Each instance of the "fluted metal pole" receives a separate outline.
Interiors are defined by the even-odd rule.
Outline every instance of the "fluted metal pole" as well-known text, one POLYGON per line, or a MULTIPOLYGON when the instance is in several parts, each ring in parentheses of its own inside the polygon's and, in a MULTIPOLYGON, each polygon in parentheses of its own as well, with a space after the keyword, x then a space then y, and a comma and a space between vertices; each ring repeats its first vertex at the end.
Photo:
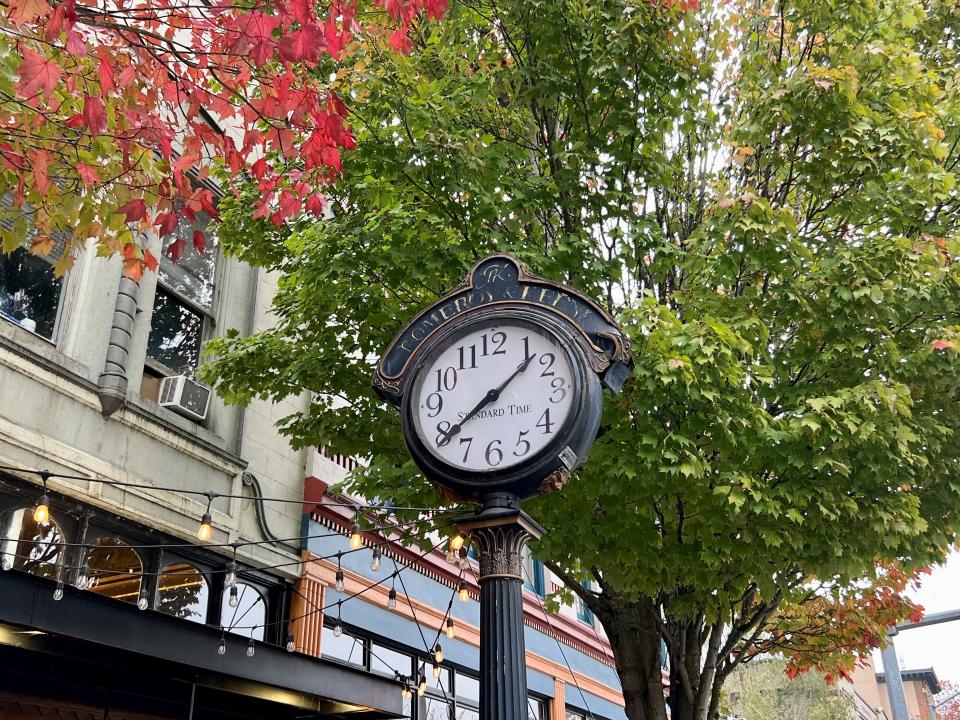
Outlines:
POLYGON ((498 493, 485 497, 480 512, 469 521, 461 523, 462 530, 469 533, 477 549, 480 563, 480 720, 525 720, 528 716, 522 593, 522 568, 523 550, 528 540, 539 538, 545 530, 520 509, 518 499, 513 495, 498 493))

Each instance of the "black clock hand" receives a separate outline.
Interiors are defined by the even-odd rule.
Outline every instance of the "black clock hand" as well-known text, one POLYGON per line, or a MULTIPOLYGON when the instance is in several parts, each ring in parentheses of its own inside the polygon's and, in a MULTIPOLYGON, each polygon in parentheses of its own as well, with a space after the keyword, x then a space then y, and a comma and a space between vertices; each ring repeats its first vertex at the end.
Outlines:
POLYGON ((452 438, 460 432, 463 425, 487 405, 497 400, 502 392, 513 379, 519 374, 525 371, 536 354, 534 353, 525 359, 515 370, 512 374, 497 387, 487 391, 482 398, 459 422, 452 425, 446 433, 441 433, 443 436, 437 447, 444 446, 450 442, 452 438))

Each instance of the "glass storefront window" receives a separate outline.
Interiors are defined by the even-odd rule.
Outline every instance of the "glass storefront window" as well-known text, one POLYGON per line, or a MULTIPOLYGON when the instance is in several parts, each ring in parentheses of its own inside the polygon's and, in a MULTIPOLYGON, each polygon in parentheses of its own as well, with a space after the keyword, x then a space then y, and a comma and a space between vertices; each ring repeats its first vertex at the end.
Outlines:
POLYGON ((122 540, 115 537, 101 537, 94 541, 85 558, 86 566, 82 572, 87 573, 87 589, 93 592, 130 603, 136 603, 140 592, 143 566, 138 554, 122 540))
POLYGON ((220 623, 224 630, 260 641, 264 640, 264 627, 266 620, 266 603, 262 594, 255 587, 239 581, 235 587, 236 606, 231 606, 232 592, 225 591, 222 598, 220 623))
POLYGON ((456 675, 456 692, 457 698, 479 703, 480 693, 479 679, 459 672, 456 675))
POLYGON ((450 714, 449 705, 441 699, 424 696, 419 698, 418 716, 418 720, 450 720, 450 714))
POLYGON ((375 672, 380 672, 388 675, 392 677, 397 673, 404 675, 411 675, 412 660, 411 656, 396 651, 381 645, 372 642, 370 653, 370 669, 375 672))
POLYGON ((188 563, 169 563, 163 569, 158 580, 156 609, 173 616, 201 623, 206 621, 209 591, 205 578, 196 567, 188 563))
POLYGON ((56 579, 63 556, 63 532, 53 519, 40 526, 34 521, 32 509, 25 508, 12 512, 8 522, 4 524, 4 540, 0 548, 0 562, 5 564, 12 563, 12 568, 50 579, 56 579))
POLYGON ((203 316, 173 295, 158 287, 155 298, 147 351, 148 357, 163 365, 174 373, 190 375, 199 366, 203 334, 203 316))
POLYGON ((321 639, 321 653, 322 657, 335 659, 355 665, 364 666, 364 646, 361 640, 345 632, 338 638, 330 627, 323 627, 321 639))

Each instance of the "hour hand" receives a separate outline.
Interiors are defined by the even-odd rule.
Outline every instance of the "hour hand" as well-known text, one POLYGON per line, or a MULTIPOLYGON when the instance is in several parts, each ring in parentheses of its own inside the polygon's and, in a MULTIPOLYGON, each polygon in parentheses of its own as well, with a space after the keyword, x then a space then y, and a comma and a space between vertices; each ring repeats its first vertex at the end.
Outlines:
POLYGON ((508 377, 497 387, 487 391, 478 403, 468 412, 464 416, 459 423, 453 424, 450 428, 443 436, 438 444, 438 447, 447 445, 455 435, 461 431, 463 425, 485 407, 498 399, 501 393, 516 376, 526 370, 530 363, 534 359, 535 353, 526 358, 520 363, 512 374, 508 377))

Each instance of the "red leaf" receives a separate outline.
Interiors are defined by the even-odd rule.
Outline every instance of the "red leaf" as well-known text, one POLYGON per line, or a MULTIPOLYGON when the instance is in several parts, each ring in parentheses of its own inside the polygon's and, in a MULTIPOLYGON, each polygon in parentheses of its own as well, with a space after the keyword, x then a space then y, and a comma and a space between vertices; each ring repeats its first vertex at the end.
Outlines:
POLYGON ((21 97, 28 98, 41 91, 49 97, 54 90, 61 77, 61 70, 53 61, 46 58, 42 55, 28 48, 23 48, 23 54, 24 58, 17 71, 20 78, 18 85, 18 91, 21 97))
POLYGON ((144 253, 143 261, 146 268, 152 272, 156 272, 158 268, 159 264, 157 259, 148 248, 144 253))
POLYGON ((179 262, 185 249, 185 239, 182 237, 177 237, 168 247, 166 253, 173 262, 179 262))
POLYGON ((84 185, 89 187, 102 181, 96 168, 79 161, 76 166, 77 171, 84 185))
POLYGON ((318 217, 324 217, 325 212, 325 202, 321 195, 314 194, 307 198, 305 205, 306 210, 318 217))
POLYGON ((123 275, 137 282, 139 282, 142 278, 145 263, 142 259, 136 258, 128 258, 124 260, 123 275))
POLYGON ((425 5, 427 16, 432 19, 440 19, 445 14, 449 7, 447 0, 426 0, 425 5))
POLYGON ((51 185, 48 174, 48 167, 51 161, 51 157, 48 152, 41 150, 35 150, 28 153, 28 155, 33 172, 34 180, 34 185, 37 191, 42 194, 46 193, 49 189, 51 185))
POLYGON ((268 172, 268 167, 265 158, 260 158, 251 166, 251 174, 258 180, 262 179, 268 172))
POLYGON ((99 62, 98 71, 98 76, 102 93, 105 97, 116 90, 116 83, 113 69, 107 61, 101 58, 99 62))
POLYGON ((98 134, 104 131, 107 127, 107 117, 104 105, 102 101, 99 97, 87 96, 84 99, 84 104, 82 112, 85 124, 92 133, 98 134))
POLYGON ((327 43, 322 30, 318 25, 311 24, 305 26, 300 29, 281 38, 279 45, 279 55, 281 60, 291 62, 307 61, 309 63, 315 63, 319 58, 320 53, 327 43))
POLYGON ((390 17, 398 21, 403 15, 405 9, 403 0, 385 0, 385 8, 390 17))
POLYGON ((164 213, 158 214, 153 223, 158 227, 158 231, 161 237, 165 237, 173 233, 177 226, 178 219, 175 213, 170 211, 164 213))
POLYGON ((59 38, 61 31, 66 30, 68 34, 72 32, 77 18, 74 0, 66 0, 57 4, 52 15, 48 21, 45 33, 45 39, 52 41, 59 38))
POLYGON ((308 24, 312 16, 309 0, 288 0, 285 8, 286 12, 292 16, 299 24, 304 25, 308 24))
POLYGON ((404 26, 395 30, 391 35, 389 39, 389 43, 394 50, 403 54, 407 54, 412 49, 413 45, 408 35, 407 30, 404 26))
POLYGON ((192 238, 195 249, 201 254, 205 253, 206 248, 205 239, 205 235, 203 231, 199 230, 194 230, 192 238))
POLYGON ((45 0, 10 0, 9 5, 10 11, 10 16, 13 20, 15 24, 20 25, 31 21, 36 17, 45 17, 51 12, 51 8, 45 0))
POLYGON ((133 222, 145 219, 146 215, 146 206, 143 199, 136 199, 130 201, 116 210, 115 212, 126 216, 126 222, 133 222))

